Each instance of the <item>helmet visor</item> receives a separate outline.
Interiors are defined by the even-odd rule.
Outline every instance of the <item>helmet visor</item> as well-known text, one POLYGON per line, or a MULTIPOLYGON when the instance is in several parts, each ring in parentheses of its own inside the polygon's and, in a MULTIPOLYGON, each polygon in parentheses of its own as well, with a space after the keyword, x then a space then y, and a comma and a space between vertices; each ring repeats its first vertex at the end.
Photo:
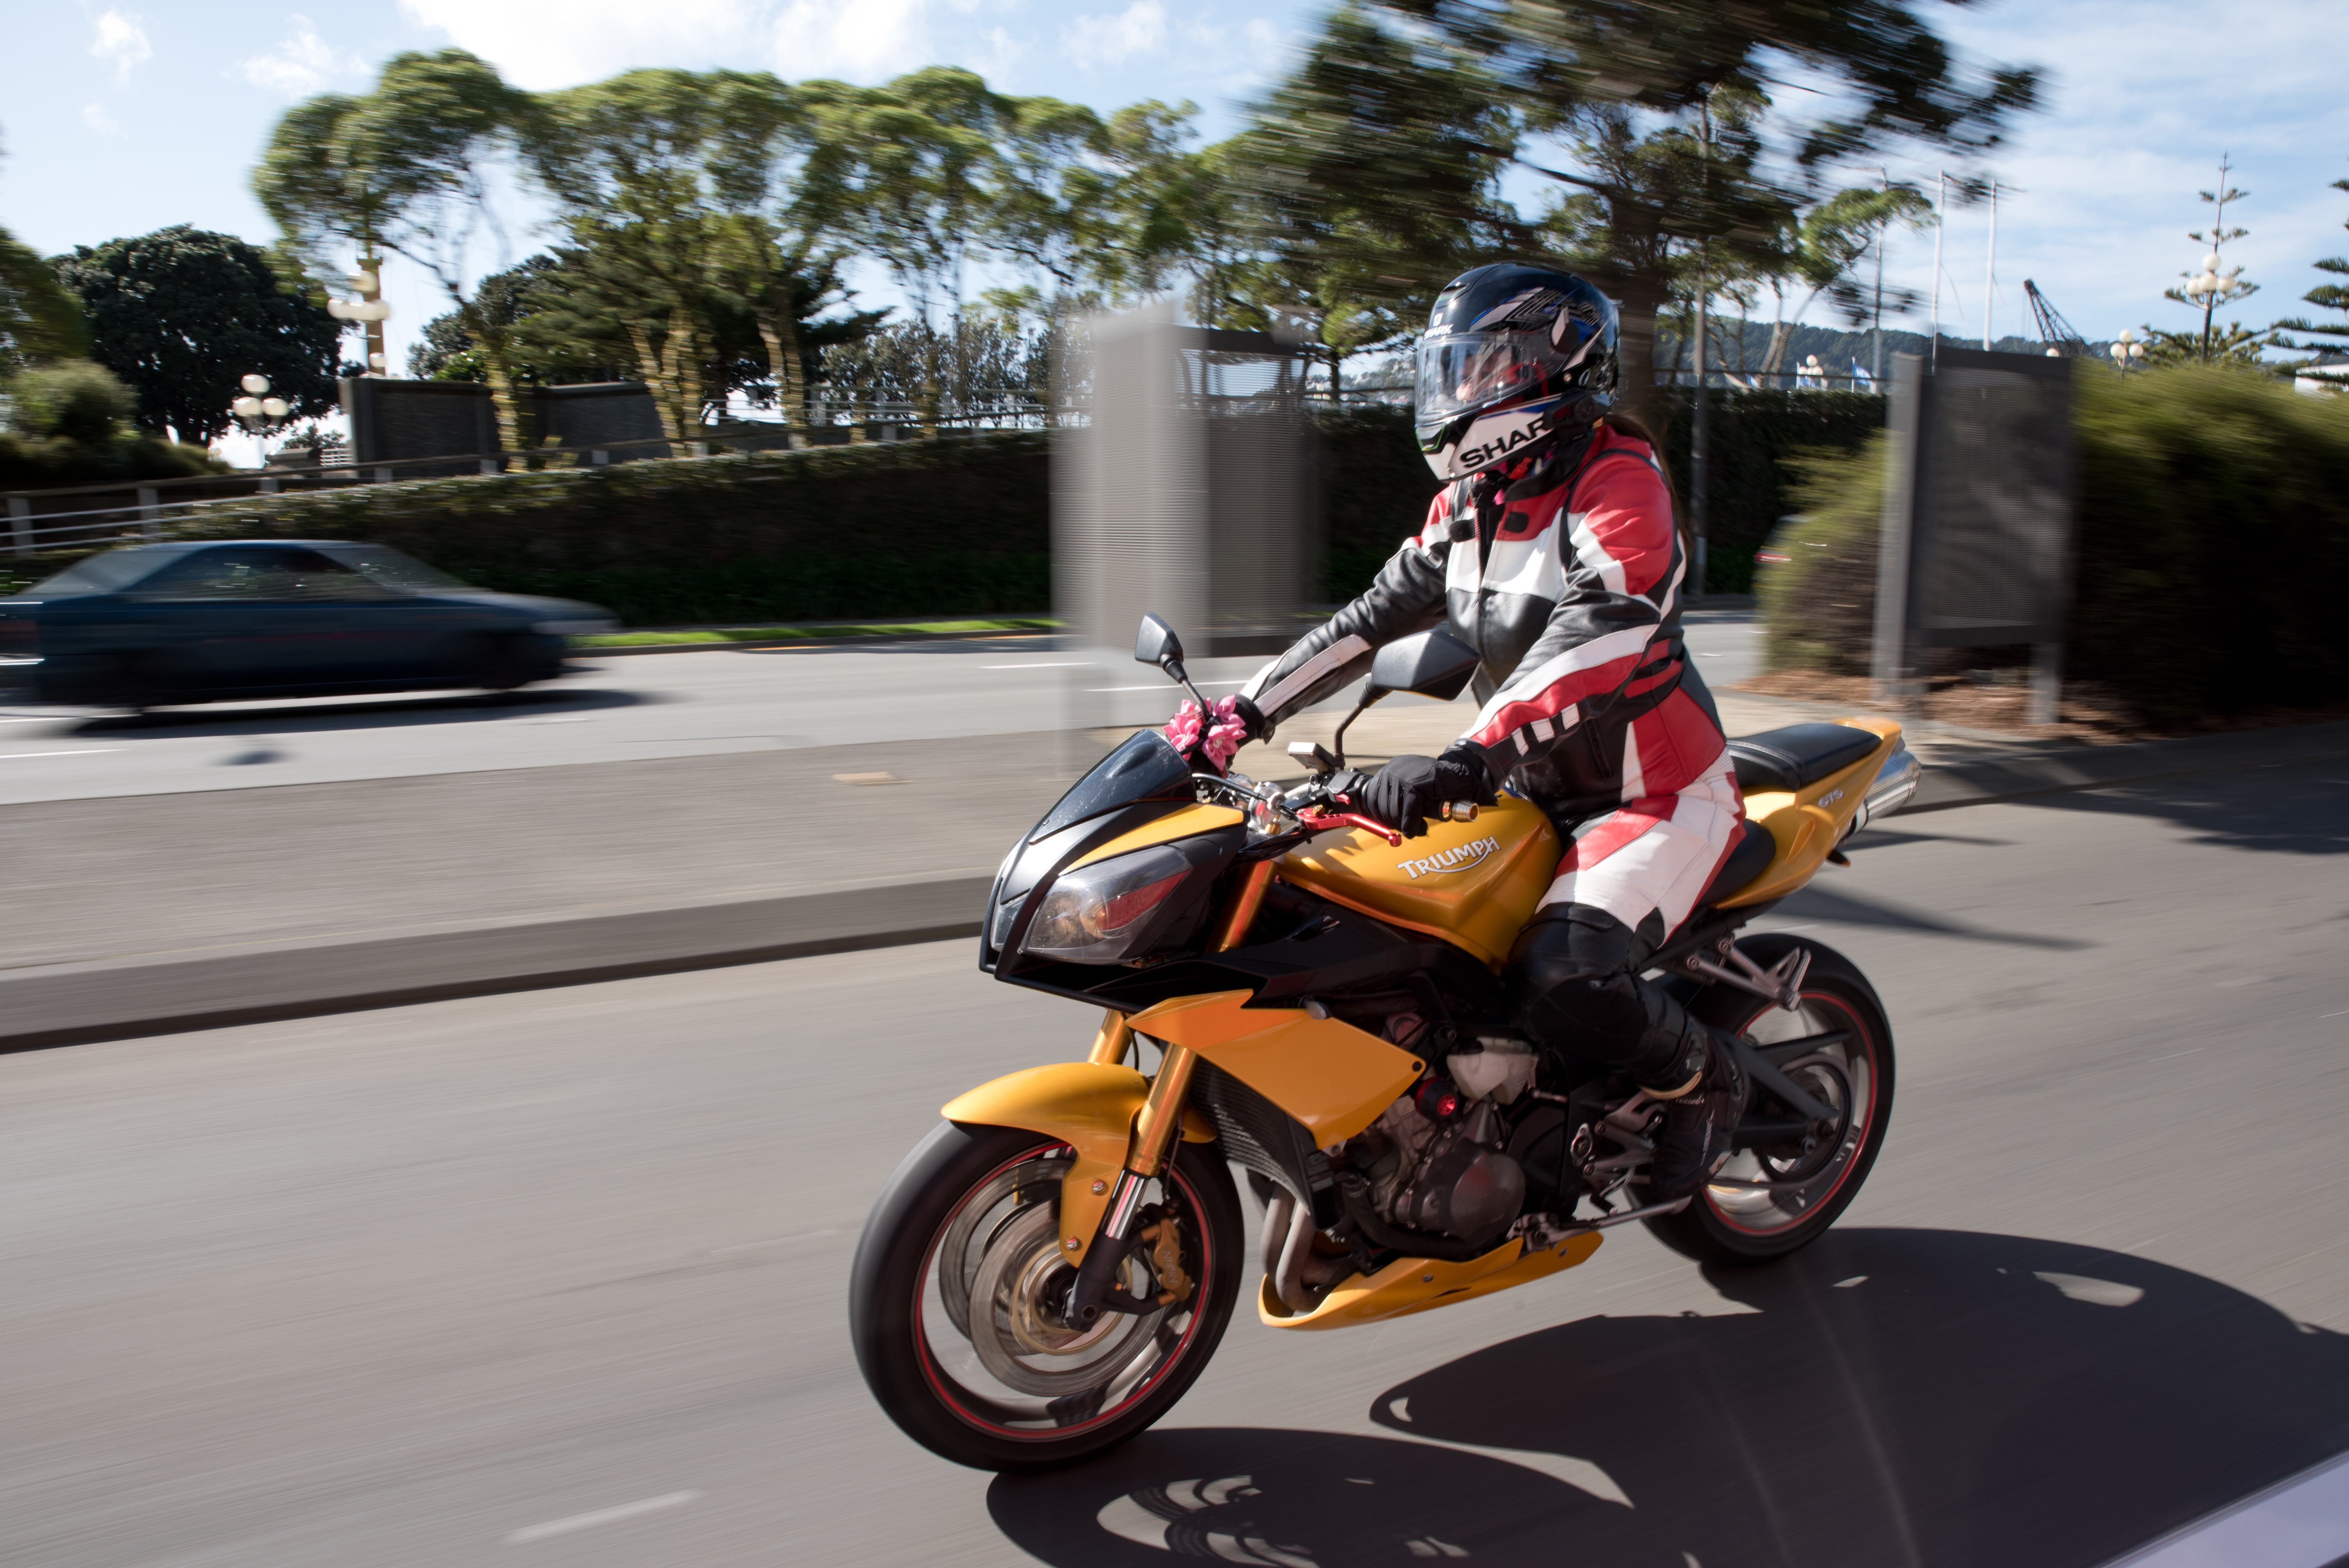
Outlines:
POLYGON ((1553 347, 1544 334, 1521 331, 1455 333, 1423 336, 1419 345, 1415 407, 1418 422, 1423 426, 1439 424, 1463 412, 1490 407, 1537 392, 1547 379, 1570 368, 1568 357, 1553 347))

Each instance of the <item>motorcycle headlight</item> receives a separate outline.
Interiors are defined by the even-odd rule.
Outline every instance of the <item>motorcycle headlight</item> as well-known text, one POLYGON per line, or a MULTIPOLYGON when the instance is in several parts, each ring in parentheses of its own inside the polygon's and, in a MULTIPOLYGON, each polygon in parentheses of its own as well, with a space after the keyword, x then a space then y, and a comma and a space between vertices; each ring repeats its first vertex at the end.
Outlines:
POLYGON ((1195 870, 1192 861, 1173 845, 1161 845, 1064 872, 1049 890, 1030 923, 1021 951, 1032 955, 1081 963, 1114 963, 1140 953, 1147 944, 1177 892, 1195 870))

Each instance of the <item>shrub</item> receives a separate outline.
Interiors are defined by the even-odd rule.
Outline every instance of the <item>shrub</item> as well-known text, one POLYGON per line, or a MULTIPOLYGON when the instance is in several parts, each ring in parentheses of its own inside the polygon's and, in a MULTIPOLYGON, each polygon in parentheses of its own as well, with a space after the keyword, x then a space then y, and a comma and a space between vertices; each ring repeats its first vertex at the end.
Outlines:
MULTIPOLYGON (((2183 367, 2122 376, 2090 366, 2075 381, 2075 426, 2079 446, 2079 509, 2075 593, 2067 632, 2066 678, 2102 683, 2148 719, 2164 724, 2266 707, 2337 703, 2349 679, 2349 645, 2339 637, 2334 592, 2349 578, 2349 399, 2302 397, 2270 378, 2220 367, 2183 367)), ((1875 531, 1884 477, 1881 442, 1857 455, 1808 461, 1800 494, 1807 516, 1777 534, 1773 552, 1793 558, 1766 575, 1763 591, 1773 664, 1860 674, 1867 669, 1873 617, 1875 531)))
POLYGON ((28 367, 12 377, 8 385, 10 428, 17 434, 40 439, 57 438, 82 445, 102 446, 114 440, 131 418, 137 400, 129 387, 107 369, 86 360, 63 360, 28 367))
POLYGON ((87 361, 66 360, 37 365, 22 370, 7 383, 10 430, 0 434, 0 489, 37 489, 112 481, 179 478, 215 470, 222 467, 199 448, 172 444, 134 429, 129 425, 135 401, 132 392, 107 369, 87 361))

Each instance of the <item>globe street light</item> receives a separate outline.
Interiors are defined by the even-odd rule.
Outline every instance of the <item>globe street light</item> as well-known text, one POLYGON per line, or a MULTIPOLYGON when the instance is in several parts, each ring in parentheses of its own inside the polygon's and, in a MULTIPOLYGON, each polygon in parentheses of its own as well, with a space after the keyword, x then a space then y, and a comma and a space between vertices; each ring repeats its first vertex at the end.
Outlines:
POLYGON ((2123 373, 2127 373, 2131 365, 2142 360, 2146 351, 2144 344, 2137 338, 2132 329, 2124 328, 2108 348, 2108 353, 2123 373))
POLYGON ((272 383, 260 374, 248 374, 240 380, 243 394, 231 401, 230 411, 261 446, 263 467, 266 466, 268 454, 265 444, 266 437, 286 419, 290 413, 290 405, 281 397, 268 395, 272 383))

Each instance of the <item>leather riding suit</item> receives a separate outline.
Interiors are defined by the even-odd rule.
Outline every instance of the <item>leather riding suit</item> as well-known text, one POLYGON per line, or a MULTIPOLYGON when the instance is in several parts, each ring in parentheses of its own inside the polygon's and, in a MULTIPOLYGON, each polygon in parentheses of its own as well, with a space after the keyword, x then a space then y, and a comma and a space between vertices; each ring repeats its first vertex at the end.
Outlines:
POLYGON ((1536 1041, 1624 1071, 1644 1088, 1684 1093, 1706 1064, 1704 1034, 1667 994, 1638 978, 1646 958, 1683 922, 1738 839, 1744 810, 1717 712, 1680 638, 1681 586, 1687 567, 1665 482, 1649 443, 1601 423, 1591 438, 1451 485, 1434 499, 1424 527, 1387 562, 1371 587, 1257 675, 1245 690, 1272 725, 1363 676, 1378 645, 1439 625, 1483 655, 1474 688, 1482 708, 1453 750, 1480 757, 1495 780, 1542 807, 1567 842, 1557 874, 1513 951, 1508 977, 1519 1021, 1536 1041))

